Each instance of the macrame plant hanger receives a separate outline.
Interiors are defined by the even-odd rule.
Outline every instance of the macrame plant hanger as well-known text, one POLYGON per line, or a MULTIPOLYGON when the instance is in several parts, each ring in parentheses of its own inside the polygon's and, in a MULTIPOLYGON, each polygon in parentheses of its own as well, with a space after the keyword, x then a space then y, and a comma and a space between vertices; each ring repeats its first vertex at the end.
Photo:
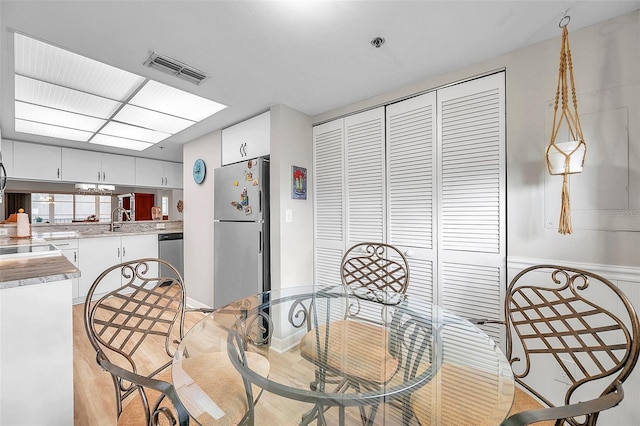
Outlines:
POLYGON ((570 20, 570 16, 566 15, 560 21, 559 26, 562 30, 562 42, 560 54, 560 62, 557 86, 555 97, 553 124, 550 142, 546 150, 546 161, 548 170, 551 175, 563 174, 563 179, 560 214, 558 232, 563 235, 572 233, 568 175, 581 172, 584 165, 586 146, 579 118, 572 62, 567 26, 570 20), (563 122, 566 123, 571 138, 569 142, 556 142, 559 131, 563 122), (569 85, 570 83, 573 111, 569 103, 569 85), (558 108, 561 97, 562 100, 560 114, 558 108))

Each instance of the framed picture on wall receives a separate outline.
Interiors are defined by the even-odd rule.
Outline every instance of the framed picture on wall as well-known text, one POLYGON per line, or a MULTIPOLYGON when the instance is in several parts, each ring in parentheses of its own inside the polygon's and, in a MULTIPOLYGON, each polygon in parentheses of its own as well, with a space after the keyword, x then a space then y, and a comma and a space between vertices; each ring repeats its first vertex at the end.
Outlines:
POLYGON ((306 168, 296 166, 292 166, 292 199, 298 199, 307 200, 307 172, 306 168))

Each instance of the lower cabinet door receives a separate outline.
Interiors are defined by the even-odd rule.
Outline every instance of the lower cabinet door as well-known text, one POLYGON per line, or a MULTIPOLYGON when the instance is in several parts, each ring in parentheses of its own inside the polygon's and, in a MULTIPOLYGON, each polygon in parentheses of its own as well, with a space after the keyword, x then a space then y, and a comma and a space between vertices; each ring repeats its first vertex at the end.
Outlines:
MULTIPOLYGON (((104 271, 108 268, 121 262, 121 236, 109 236, 107 237, 85 238, 79 240, 80 261, 79 266, 81 273, 79 284, 79 288, 78 297, 85 297, 96 278, 104 271)), ((116 271, 111 273, 109 279, 109 284, 101 294, 116 288, 121 284, 120 272, 116 271)))

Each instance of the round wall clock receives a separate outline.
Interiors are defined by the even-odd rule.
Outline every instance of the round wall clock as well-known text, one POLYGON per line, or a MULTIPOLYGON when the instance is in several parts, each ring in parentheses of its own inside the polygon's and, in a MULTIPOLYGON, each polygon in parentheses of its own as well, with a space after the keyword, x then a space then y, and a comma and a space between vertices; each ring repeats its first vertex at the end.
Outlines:
POLYGON ((205 162, 201 159, 197 159, 194 163, 193 170, 193 177, 194 181, 198 184, 200 184, 204 181, 206 172, 205 162))

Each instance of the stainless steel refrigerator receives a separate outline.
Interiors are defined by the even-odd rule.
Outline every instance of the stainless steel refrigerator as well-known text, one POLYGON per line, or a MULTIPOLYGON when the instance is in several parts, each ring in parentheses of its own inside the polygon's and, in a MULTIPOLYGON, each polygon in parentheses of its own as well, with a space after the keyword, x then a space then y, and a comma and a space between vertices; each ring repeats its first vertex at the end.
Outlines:
POLYGON ((238 163, 230 164, 214 170, 214 307, 218 308, 243 297, 270 290, 269 215, 269 159, 258 158, 238 163))

